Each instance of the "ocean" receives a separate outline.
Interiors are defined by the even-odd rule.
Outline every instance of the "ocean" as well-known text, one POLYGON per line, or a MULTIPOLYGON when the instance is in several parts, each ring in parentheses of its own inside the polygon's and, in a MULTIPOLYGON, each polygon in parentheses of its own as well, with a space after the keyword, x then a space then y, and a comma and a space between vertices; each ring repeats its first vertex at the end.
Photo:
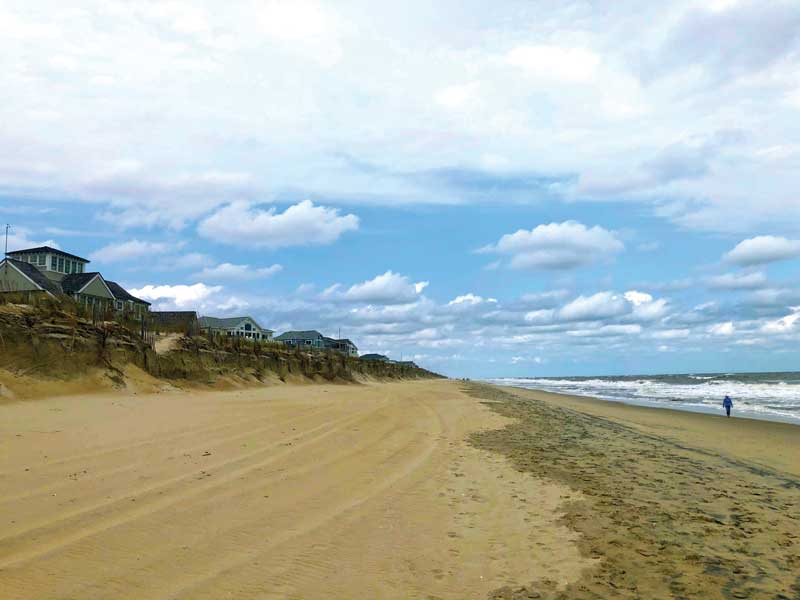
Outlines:
POLYGON ((725 394, 729 394, 734 402, 733 416, 782 421, 800 424, 800 372, 776 372, 772 373, 721 373, 642 376, 554 377, 526 378, 498 378, 486 380, 492 383, 596 398, 633 404, 716 414, 724 414, 722 403, 725 394))

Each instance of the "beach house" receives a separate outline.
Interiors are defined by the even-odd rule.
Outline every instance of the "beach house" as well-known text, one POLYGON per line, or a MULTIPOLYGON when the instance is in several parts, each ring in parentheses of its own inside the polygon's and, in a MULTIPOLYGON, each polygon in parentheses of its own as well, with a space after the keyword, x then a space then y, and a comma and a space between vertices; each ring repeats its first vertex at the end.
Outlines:
POLYGON ((355 344, 350 339, 336 339, 325 337, 324 340, 324 348, 335 350, 349 356, 358 357, 358 350, 355 344))
POLYGON ((323 335, 317 331, 313 330, 308 330, 304 331, 288 331, 276 337, 275 340, 290 346, 312 349, 323 349, 325 346, 325 339, 323 335))
POLYGON ((393 361, 387 356, 375 353, 365 354, 359 357, 364 360, 369 360, 388 363, 392 363, 396 361, 393 361))
POLYGON ((105 280, 99 272, 88 272, 86 268, 90 260, 47 246, 11 251, 0 263, 0 293, 13 293, 40 294, 52 296, 68 295, 82 305, 92 308, 142 315, 149 310, 150 303, 132 295, 117 283, 105 280))
POLYGON ((199 325, 202 331, 212 333, 216 333, 230 337, 241 337, 254 340, 269 341, 272 339, 273 331, 262 327, 251 317, 247 316, 223 318, 209 317, 205 316, 199 318, 199 325))

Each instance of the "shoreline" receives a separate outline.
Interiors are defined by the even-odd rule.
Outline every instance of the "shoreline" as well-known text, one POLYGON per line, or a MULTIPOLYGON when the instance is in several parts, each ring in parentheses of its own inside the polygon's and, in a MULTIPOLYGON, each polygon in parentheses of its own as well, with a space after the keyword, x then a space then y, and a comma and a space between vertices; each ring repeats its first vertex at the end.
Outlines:
MULTIPOLYGON (((483 379, 474 381, 503 388, 510 388, 579 399, 584 399, 608 403, 654 409, 713 416, 724 416, 721 400, 718 412, 710 405, 694 405, 675 401, 675 406, 652 400, 602 398, 604 397, 550 391, 545 389, 502 383, 502 379, 483 379)), ((738 411, 735 403, 734 405, 731 418, 782 423, 800 426, 800 414, 796 417, 779 414, 738 411)))
MULTIPOLYGON (((729 419, 684 411, 656 409, 575 396, 470 382, 463 389, 501 415, 516 421, 502 430, 474 433, 471 440, 477 447, 505 455, 519 471, 567 486, 584 498, 565 507, 564 523, 579 533, 582 554, 597 560, 597 566, 568 588, 535 588, 542 598, 565 600, 575 598, 673 598, 723 600, 734 598, 792 598, 800 596, 800 513, 797 496, 800 485, 800 436, 795 425, 751 419, 729 419)), ((506 587, 492 597, 498 600, 518 600, 526 597, 522 591, 506 587)))

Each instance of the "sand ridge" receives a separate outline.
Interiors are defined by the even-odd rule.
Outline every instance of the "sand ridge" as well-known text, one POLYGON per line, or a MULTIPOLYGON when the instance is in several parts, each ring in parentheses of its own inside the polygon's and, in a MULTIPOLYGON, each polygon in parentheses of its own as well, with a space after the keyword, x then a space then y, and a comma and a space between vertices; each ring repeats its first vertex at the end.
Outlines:
POLYGON ((499 587, 546 579, 565 586, 593 563, 579 554, 576 534, 559 522, 564 502, 578 498, 569 488, 515 472, 504 458, 472 447, 465 441, 469 433, 509 423, 446 381, 350 386, 290 386, 229 392, 89 395, 1 406, 0 433, 0 598, 137 598, 480 598, 499 587))

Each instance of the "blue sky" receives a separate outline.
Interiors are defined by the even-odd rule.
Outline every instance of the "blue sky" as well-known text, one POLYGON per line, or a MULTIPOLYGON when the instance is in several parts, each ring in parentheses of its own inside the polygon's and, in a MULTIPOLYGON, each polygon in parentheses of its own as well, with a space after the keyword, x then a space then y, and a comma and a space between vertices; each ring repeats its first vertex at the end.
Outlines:
POLYGON ((459 377, 796 369, 800 310, 800 168, 800 7, 795 2, 683 1, 661 6, 623 1, 604 6, 583 2, 505 2, 490 8, 476 2, 409 3, 402 10, 387 3, 247 0, 235 2, 85 2, 79 10, 52 1, 8 1, 0 9, 4 101, 0 106, 0 217, 14 226, 11 247, 50 243, 92 259, 92 266, 163 309, 194 309, 206 315, 250 314, 272 329, 314 328, 352 338, 361 350, 411 358, 426 366, 459 377))

